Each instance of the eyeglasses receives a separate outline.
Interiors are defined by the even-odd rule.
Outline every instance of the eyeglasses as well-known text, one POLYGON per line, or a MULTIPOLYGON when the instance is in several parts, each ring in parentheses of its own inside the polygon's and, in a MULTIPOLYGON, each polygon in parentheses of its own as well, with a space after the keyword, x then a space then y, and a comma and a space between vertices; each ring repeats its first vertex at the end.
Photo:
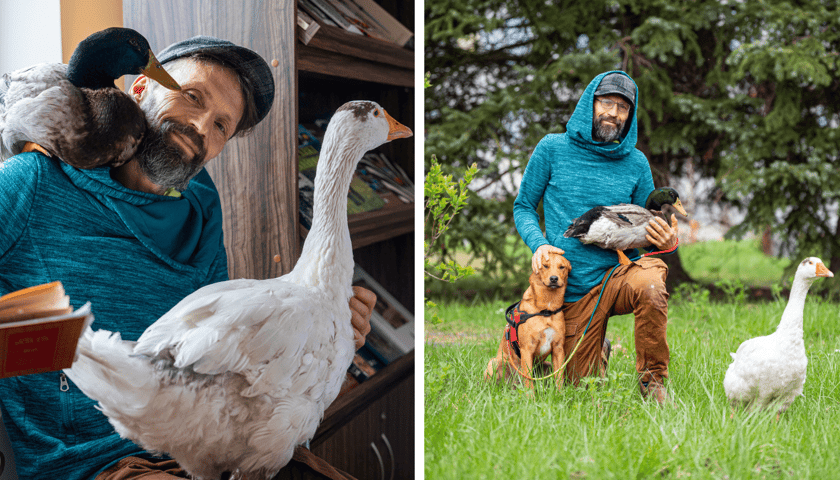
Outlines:
POLYGON ((629 113, 630 107, 628 104, 614 101, 608 98, 597 98, 596 100, 600 102, 606 110, 612 110, 613 106, 616 105, 618 106, 618 111, 623 114, 629 113))

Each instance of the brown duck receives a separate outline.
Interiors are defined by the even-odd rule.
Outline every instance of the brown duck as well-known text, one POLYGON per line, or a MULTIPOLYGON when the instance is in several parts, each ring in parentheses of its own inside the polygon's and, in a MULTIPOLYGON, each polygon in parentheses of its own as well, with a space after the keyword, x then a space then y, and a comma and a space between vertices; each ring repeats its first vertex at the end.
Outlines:
POLYGON ((650 193, 646 201, 645 207, 624 203, 608 206, 598 206, 591 209, 579 217, 575 218, 563 235, 567 238, 578 238, 583 244, 593 244, 605 249, 615 250, 618 255, 620 264, 627 265, 630 261, 622 250, 651 247, 646 238, 647 233, 646 228, 655 215, 667 219, 661 211, 664 205, 672 205, 681 215, 688 216, 679 199, 679 194, 671 187, 661 187, 650 193))
POLYGON ((68 64, 39 64, 4 75, 0 81, 0 162, 33 147, 49 156, 54 156, 77 168, 92 168, 105 165, 119 166, 132 158, 147 128, 145 116, 137 104, 130 96, 116 88, 114 81, 125 74, 143 74, 170 89, 179 90, 180 87, 155 58, 146 39, 134 30, 126 28, 110 28, 90 35, 78 45, 68 64))

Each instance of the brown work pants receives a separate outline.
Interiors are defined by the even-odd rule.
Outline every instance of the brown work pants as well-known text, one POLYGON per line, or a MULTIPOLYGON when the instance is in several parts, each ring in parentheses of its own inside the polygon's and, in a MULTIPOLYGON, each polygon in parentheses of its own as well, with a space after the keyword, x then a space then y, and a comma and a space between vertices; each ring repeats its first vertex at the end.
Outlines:
POLYGON ((566 379, 576 385, 581 377, 589 375, 603 375, 606 366, 603 362, 601 356, 609 316, 635 313, 634 335, 636 352, 636 368, 640 382, 648 382, 652 379, 659 382, 668 375, 669 349, 666 339, 667 313, 668 309, 667 300, 669 296, 665 288, 665 281, 668 270, 664 262, 655 258, 645 257, 629 265, 618 265, 601 293, 602 283, 598 285, 580 300, 564 304, 564 313, 566 324, 565 352, 567 356, 574 349, 583 334, 600 294, 601 298, 585 336, 566 369, 566 379))
MULTIPOLYGON (((173 480, 190 478, 186 472, 179 466, 175 460, 154 458, 148 459, 133 456, 124 458, 97 476, 95 480, 173 480)), ((297 447, 291 461, 275 478, 280 479, 292 478, 296 479, 329 480, 355 480, 355 477, 332 466, 324 460, 303 447, 297 447)))
POLYGON ((187 474, 174 460, 160 459, 147 459, 136 457, 127 457, 120 460, 115 464, 97 476, 95 480, 132 480, 136 479, 151 480, 168 480, 189 478, 187 474))

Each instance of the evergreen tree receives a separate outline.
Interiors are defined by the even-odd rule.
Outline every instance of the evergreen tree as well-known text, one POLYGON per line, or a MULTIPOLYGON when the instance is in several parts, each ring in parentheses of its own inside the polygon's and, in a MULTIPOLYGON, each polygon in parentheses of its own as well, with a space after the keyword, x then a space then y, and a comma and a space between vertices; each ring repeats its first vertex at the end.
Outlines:
MULTIPOLYGON (((639 148, 648 156, 657 186, 666 185, 674 175, 679 175, 688 161, 701 175, 718 180, 720 198, 746 210, 746 219, 730 231, 735 236, 769 227, 781 238, 782 252, 795 258, 818 255, 836 271, 840 266, 840 222, 837 215, 840 181, 836 163, 839 116, 837 66, 840 43, 840 9, 837 2, 687 1, 652 0, 574 1, 428 0, 425 4, 425 68, 434 87, 425 90, 426 151, 435 154, 442 165, 458 170, 477 162, 481 173, 472 185, 495 192, 494 199, 472 199, 469 210, 452 225, 449 242, 464 241, 483 254, 490 267, 522 265, 525 259, 508 259, 499 247, 499 236, 513 232, 512 203, 518 190, 518 180, 536 143, 547 133, 562 133, 580 95, 594 75, 618 68, 632 75, 639 88, 639 148)), ((686 279, 677 255, 662 257, 671 264, 670 281, 686 279)))

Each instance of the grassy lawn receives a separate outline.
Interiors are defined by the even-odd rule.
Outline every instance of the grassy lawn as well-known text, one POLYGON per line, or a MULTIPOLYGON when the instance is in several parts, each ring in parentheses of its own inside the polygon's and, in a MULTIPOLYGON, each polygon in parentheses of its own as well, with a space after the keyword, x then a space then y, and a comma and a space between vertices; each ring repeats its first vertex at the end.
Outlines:
POLYGON ((706 283, 714 283, 718 281, 739 281, 746 285, 757 286, 768 286, 778 283, 785 268, 790 264, 790 260, 764 256, 760 250, 759 239, 736 241, 714 241, 689 244, 680 246, 679 253, 686 269, 695 280, 706 283))
POLYGON ((586 388, 566 387, 562 393, 555 390, 550 380, 541 381, 534 399, 527 398, 520 390, 482 382, 482 369, 495 353, 502 330, 504 302, 472 306, 453 305, 441 307, 439 314, 446 322, 438 328, 426 324, 425 371, 425 479, 455 478, 652 479, 679 478, 720 479, 839 478, 835 447, 840 444, 840 341, 836 334, 839 307, 812 299, 805 308, 805 339, 810 361, 804 393, 778 421, 772 413, 736 411, 733 419, 721 384, 730 355, 745 338, 771 333, 777 325, 785 304, 774 302, 757 305, 703 304, 671 305, 668 334, 671 356, 669 389, 677 407, 662 408, 642 400, 637 390, 631 316, 613 317, 607 332, 615 347, 606 380, 592 380, 586 388))
MULTIPOLYGON (((558 393, 550 379, 539 382, 534 399, 511 387, 484 383, 481 372, 495 352, 505 324, 504 310, 514 299, 471 304, 447 303, 435 309, 443 323, 432 323, 430 309, 426 311, 424 369, 425 391, 425 479, 537 478, 564 479, 817 479, 840 478, 836 454, 840 436, 840 339, 837 334, 840 306, 809 297, 805 309, 805 341, 809 359, 808 376, 802 396, 777 421, 775 413, 735 411, 733 418, 721 383, 731 359, 729 355, 745 339, 773 332, 778 324, 787 300, 756 304, 708 302, 708 297, 693 295, 694 301, 675 293, 670 303, 668 337, 671 353, 669 390, 676 406, 662 408, 640 398, 636 381, 632 315, 611 318, 607 334, 614 347, 606 379, 589 379, 579 388, 568 387, 558 393)), ((747 241, 681 246, 681 253, 689 273, 712 282, 729 279, 752 285, 776 285, 787 262, 764 257, 747 241)))

